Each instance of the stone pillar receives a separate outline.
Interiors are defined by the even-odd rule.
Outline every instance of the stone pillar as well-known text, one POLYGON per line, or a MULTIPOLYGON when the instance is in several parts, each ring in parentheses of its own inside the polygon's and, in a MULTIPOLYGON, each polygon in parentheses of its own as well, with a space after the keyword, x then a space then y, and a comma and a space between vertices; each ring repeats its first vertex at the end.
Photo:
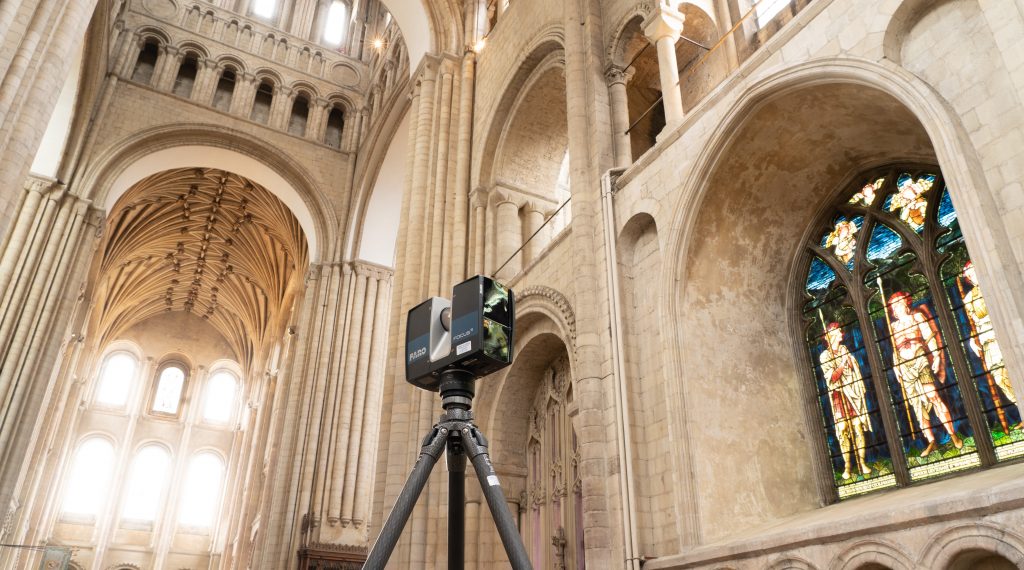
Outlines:
POLYGON ((518 213, 519 207, 507 194, 499 193, 495 195, 496 215, 496 254, 494 271, 497 271, 496 276, 501 279, 509 279, 518 274, 522 267, 522 254, 512 255, 522 244, 523 237, 521 224, 518 213), (498 270, 504 263, 504 267, 498 270))
POLYGON ((615 157, 615 167, 627 167, 632 164, 632 153, 630 136, 628 132, 629 126, 629 113, 627 92, 626 87, 633 74, 632 69, 624 71, 620 66, 609 66, 605 74, 608 85, 610 105, 610 113, 613 145, 615 157))
POLYGON ((229 111, 230 114, 237 115, 248 118, 250 114, 257 86, 255 74, 247 72, 238 72, 236 75, 236 82, 229 111))
POLYGON ((550 225, 544 225, 546 213, 541 205, 532 201, 527 203, 524 208, 525 220, 525 230, 523 233, 523 240, 531 239, 526 245, 523 252, 523 261, 524 265, 528 264, 538 258, 541 251, 547 246, 550 241, 550 225))
POLYGON ((459 128, 457 137, 455 185, 454 196, 453 239, 451 245, 451 277, 453 282, 460 282, 467 277, 467 267, 471 266, 471 261, 467 257, 471 239, 468 233, 468 220, 470 172, 475 83, 475 52, 467 48, 462 64, 462 70, 459 117, 458 121, 459 128))
POLYGON ((220 71, 215 60, 208 58, 204 58, 199 61, 198 71, 196 81, 192 91, 192 99, 197 102, 204 105, 211 105, 214 92, 220 77, 220 71))
POLYGON ((471 274, 483 274, 485 270, 486 232, 487 208, 488 199, 486 190, 482 188, 475 189, 470 199, 472 206, 472 234, 470 246, 472 257, 470 261, 471 274))
POLYGON ((681 34, 684 22, 684 16, 678 12, 662 5, 658 10, 652 13, 643 24, 644 33, 649 40, 656 45, 658 57, 661 87, 666 120, 665 131, 669 131, 680 124, 683 119, 683 110, 678 67, 675 50, 675 45, 681 34))
POLYGON ((305 134, 306 138, 318 142, 323 142, 323 138, 327 120, 329 101, 322 98, 318 97, 310 101, 309 112, 307 119, 307 125, 305 134))
POLYGON ((295 96, 295 92, 291 88, 280 85, 275 85, 274 90, 274 94, 267 126, 278 129, 287 130, 290 115, 295 96))

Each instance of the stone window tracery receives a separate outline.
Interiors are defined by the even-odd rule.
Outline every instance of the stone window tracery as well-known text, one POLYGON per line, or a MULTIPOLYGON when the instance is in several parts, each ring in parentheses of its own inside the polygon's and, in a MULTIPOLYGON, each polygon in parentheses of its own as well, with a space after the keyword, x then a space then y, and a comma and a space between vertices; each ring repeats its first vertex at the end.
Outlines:
POLYGON ((522 502, 525 513, 522 532, 533 564, 536 568, 583 569, 582 488, 579 467, 580 458, 577 438, 569 412, 572 397, 570 371, 567 357, 563 355, 554 361, 545 373, 534 400, 529 417, 529 433, 526 445, 527 477, 525 496, 522 502))
POLYGON ((895 166, 867 172, 857 178, 809 242, 806 278, 802 286, 804 337, 825 429, 825 440, 838 497, 845 498, 1024 456, 1024 433, 1021 416, 984 295, 942 174, 935 167, 895 166))

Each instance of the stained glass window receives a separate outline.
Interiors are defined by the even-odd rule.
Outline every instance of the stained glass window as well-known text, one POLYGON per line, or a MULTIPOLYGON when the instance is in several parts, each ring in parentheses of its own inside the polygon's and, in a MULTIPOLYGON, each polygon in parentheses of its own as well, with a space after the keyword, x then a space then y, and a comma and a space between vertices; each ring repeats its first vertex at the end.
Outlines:
POLYGON ((808 247, 807 276, 803 283, 805 340, 823 420, 825 444, 840 499, 1024 456, 1024 426, 978 278, 961 233, 954 205, 940 173, 934 168, 885 168, 864 175, 845 192, 836 211, 828 216, 808 247))
POLYGON ((153 400, 152 411, 158 413, 164 414, 177 415, 185 380, 185 373, 183 369, 177 366, 169 366, 161 370, 153 400))

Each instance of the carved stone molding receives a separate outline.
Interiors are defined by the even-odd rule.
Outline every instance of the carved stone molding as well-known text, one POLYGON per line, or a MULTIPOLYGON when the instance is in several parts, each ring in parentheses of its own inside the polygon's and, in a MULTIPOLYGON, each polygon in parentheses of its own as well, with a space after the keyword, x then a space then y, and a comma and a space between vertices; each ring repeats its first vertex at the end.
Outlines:
POLYGON ((577 336, 575 315, 570 300, 557 290, 544 286, 531 286, 521 291, 517 296, 517 303, 521 306, 533 299, 543 300, 541 302, 552 305, 556 308, 564 323, 567 327, 572 341, 574 342, 577 336))

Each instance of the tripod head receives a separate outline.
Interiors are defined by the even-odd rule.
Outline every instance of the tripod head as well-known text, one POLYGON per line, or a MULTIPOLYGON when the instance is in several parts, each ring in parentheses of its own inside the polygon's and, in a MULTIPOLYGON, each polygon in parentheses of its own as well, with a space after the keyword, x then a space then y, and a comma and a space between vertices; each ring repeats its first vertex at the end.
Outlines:
POLYGON ((439 392, 442 399, 442 408, 447 412, 458 410, 471 411, 472 401, 475 394, 475 375, 468 371, 456 368, 451 368, 441 372, 441 378, 439 384, 439 392))

